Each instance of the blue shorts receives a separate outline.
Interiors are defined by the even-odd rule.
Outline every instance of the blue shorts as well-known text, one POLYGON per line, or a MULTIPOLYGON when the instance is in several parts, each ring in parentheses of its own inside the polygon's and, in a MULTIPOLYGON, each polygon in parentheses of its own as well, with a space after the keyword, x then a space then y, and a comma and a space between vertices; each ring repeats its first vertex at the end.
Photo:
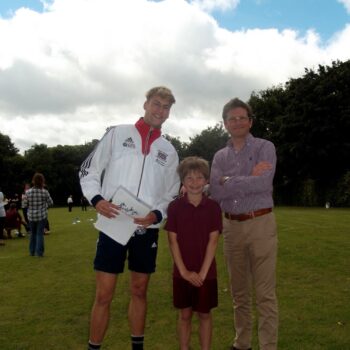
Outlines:
POLYGON ((148 229, 145 234, 133 236, 125 246, 120 244, 105 234, 100 232, 97 244, 96 255, 94 261, 94 270, 117 274, 123 272, 126 258, 128 259, 128 266, 129 270, 136 272, 149 274, 155 272, 158 246, 158 229, 148 229))

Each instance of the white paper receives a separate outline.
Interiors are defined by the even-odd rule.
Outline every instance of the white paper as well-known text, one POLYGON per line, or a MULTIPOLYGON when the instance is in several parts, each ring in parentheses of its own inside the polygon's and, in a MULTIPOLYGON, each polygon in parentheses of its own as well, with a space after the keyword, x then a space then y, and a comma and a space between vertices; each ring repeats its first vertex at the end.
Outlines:
POLYGON ((112 199, 113 203, 120 207, 119 215, 114 218, 108 218, 102 215, 98 215, 98 219, 94 225, 96 229, 101 231, 122 245, 126 245, 138 226, 138 225, 133 222, 134 217, 144 217, 151 211, 151 207, 147 203, 143 202, 122 186, 119 186, 115 194, 112 199))

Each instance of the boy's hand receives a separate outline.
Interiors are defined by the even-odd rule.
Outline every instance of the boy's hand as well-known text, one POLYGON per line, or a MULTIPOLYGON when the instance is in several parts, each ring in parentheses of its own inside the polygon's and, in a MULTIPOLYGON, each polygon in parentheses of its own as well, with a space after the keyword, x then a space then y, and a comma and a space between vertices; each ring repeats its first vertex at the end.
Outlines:
POLYGON ((203 281, 199 275, 199 274, 193 271, 185 271, 187 272, 183 273, 182 277, 194 286, 196 287, 200 287, 203 285, 203 281))
POLYGON ((206 274, 204 272, 200 271, 199 274, 199 276, 203 282, 204 282, 204 281, 206 278, 206 274))

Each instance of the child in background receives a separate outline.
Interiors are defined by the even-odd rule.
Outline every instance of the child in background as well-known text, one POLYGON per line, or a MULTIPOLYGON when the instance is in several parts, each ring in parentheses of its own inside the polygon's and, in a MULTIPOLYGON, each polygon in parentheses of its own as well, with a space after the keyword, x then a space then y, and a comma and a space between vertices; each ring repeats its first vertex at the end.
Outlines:
POLYGON ((8 239, 12 238, 11 233, 12 230, 15 230, 18 237, 24 237, 24 235, 21 231, 21 226, 23 225, 26 229, 28 232, 26 223, 23 220, 17 209, 17 204, 13 202, 14 203, 11 203, 9 208, 6 212, 5 227, 5 231, 6 229, 8 239))
POLYGON ((209 179, 209 166, 207 161, 197 157, 187 157, 180 163, 177 170, 185 190, 184 195, 171 202, 168 209, 168 217, 165 228, 168 232, 169 245, 174 260, 173 281, 173 302, 175 307, 179 309, 178 331, 181 350, 188 350, 191 336, 191 324, 193 312, 197 313, 199 320, 199 335, 202 350, 210 349, 212 333, 212 318, 210 310, 218 305, 218 297, 217 278, 215 256, 219 235, 222 229, 222 216, 220 206, 214 201, 204 195, 203 190, 209 179))

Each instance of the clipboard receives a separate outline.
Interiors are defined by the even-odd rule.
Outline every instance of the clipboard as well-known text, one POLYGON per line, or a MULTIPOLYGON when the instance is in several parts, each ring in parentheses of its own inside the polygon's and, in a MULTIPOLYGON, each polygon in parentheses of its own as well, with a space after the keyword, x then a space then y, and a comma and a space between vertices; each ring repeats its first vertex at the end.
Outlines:
POLYGON ((138 198, 124 187, 119 185, 112 199, 112 203, 113 203, 120 207, 119 213, 120 214, 113 218, 108 218, 102 215, 98 214, 98 218, 94 226, 97 229, 104 233, 122 245, 126 245, 138 227, 138 225, 133 222, 134 217, 145 217, 151 210, 151 206, 138 198))

